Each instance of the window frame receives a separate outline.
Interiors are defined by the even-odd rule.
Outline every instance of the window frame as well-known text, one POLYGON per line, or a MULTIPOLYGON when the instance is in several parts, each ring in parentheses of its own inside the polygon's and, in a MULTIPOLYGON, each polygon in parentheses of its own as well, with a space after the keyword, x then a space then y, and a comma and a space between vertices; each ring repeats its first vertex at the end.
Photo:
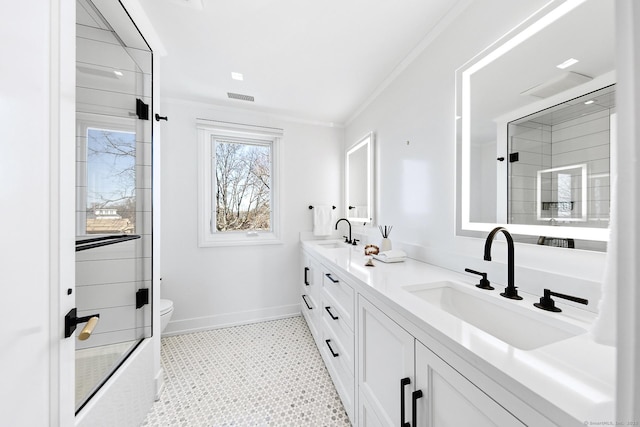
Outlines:
POLYGON ((210 120, 198 119, 196 123, 198 147, 198 247, 205 247, 257 245, 276 244, 281 244, 280 203, 280 179, 282 140, 282 129, 222 122, 210 120), (215 153, 213 147, 216 138, 221 139, 230 139, 240 143, 244 140, 249 144, 258 142, 262 145, 270 146, 271 154, 271 186, 270 191, 271 231, 258 230, 217 232, 215 228, 215 208, 214 185, 215 153))

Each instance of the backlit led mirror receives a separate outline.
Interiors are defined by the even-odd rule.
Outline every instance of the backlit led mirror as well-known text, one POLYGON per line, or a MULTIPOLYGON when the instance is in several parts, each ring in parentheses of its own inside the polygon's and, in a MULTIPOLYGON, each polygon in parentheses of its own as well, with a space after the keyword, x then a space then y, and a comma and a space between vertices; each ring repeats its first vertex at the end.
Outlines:
POLYGON ((374 177, 374 138, 373 133, 368 133, 348 149, 346 153, 345 169, 345 204, 347 211, 346 217, 352 222, 372 223, 373 219, 373 208, 374 204, 373 199, 374 177))
POLYGON ((507 227, 518 242, 605 251, 608 237, 610 198, 611 151, 615 144, 615 71, 614 0, 556 0, 547 4, 506 35, 459 68, 456 73, 457 177, 457 235, 483 236, 498 224, 507 227))

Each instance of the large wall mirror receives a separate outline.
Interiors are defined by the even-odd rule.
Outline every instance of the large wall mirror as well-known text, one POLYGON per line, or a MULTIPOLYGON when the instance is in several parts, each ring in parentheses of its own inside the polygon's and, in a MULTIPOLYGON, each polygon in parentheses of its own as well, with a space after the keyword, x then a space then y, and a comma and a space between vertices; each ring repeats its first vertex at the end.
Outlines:
POLYGON ((347 218, 352 222, 370 223, 373 221, 374 191, 374 136, 371 131, 346 150, 345 171, 345 204, 347 208, 347 218))
POLYGON ((496 225, 506 226, 520 242, 592 250, 606 250, 610 204, 611 152, 615 138, 615 63, 614 0, 556 0, 548 3, 509 33, 458 69, 456 75, 457 165, 458 169, 457 228, 458 235, 483 236, 496 225))

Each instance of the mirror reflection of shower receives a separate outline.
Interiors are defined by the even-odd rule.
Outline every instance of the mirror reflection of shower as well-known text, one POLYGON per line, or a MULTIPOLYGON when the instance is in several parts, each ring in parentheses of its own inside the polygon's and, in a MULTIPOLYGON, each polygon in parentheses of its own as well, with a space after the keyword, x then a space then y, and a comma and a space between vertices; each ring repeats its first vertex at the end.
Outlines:
MULTIPOLYGON (((151 309, 150 300, 151 278, 151 120, 151 67, 152 53, 119 2, 100 2, 100 9, 90 0, 76 0, 76 263, 76 301, 78 317, 99 314, 98 322, 86 341, 76 339, 76 412, 80 410, 144 338, 151 336, 151 309)), ((77 337, 83 326, 79 326, 75 333, 77 337)))

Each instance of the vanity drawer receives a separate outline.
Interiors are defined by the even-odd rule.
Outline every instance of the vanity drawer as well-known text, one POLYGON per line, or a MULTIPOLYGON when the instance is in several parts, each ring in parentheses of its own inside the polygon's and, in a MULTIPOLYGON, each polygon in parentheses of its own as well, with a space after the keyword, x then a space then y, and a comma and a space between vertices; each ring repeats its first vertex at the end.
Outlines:
POLYGON ((335 273, 325 271, 323 277, 323 292, 333 300, 332 305, 338 310, 348 327, 353 331, 354 325, 354 289, 335 273))
POLYGON ((320 312, 319 299, 309 294, 301 293, 301 311, 314 338, 318 343, 318 334, 322 317, 320 312))
POLYGON ((328 299, 324 298, 320 312, 322 319, 322 326, 325 331, 326 338, 336 343, 337 351, 341 355, 335 359, 340 361, 343 366, 353 375, 355 366, 354 355, 354 333, 348 327, 344 318, 340 312, 332 305, 328 299))
MULTIPOLYGON (((333 335, 325 320, 323 320, 322 340, 318 345, 328 371, 351 422, 354 423, 355 399, 355 377, 353 371, 348 369, 349 364, 353 365, 353 357, 349 362, 347 359, 348 353, 347 349, 348 345, 344 345, 340 340, 333 335)), ((353 344, 353 335, 351 341, 353 344)), ((353 345, 351 350, 353 353, 353 345)))

